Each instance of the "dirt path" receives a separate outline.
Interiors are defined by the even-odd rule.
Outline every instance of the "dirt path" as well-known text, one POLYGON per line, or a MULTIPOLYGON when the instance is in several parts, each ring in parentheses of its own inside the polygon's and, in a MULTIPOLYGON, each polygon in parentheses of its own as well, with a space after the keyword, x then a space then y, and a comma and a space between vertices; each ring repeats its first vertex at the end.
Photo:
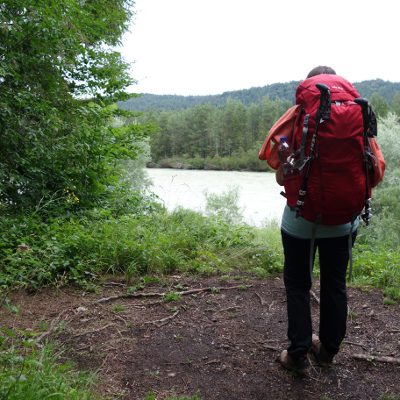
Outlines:
MULTIPOLYGON (((325 371, 313 365, 307 378, 299 379, 281 369, 275 359, 286 345, 286 306, 282 279, 276 278, 267 280, 207 278, 203 279, 172 277, 165 282, 148 285, 136 297, 111 299, 101 302, 97 300, 127 292, 121 284, 105 284, 99 293, 89 294, 70 287, 55 291, 46 290, 34 295, 14 292, 9 298, 21 310, 17 316, 1 309, 0 323, 8 326, 41 331, 41 340, 59 340, 67 349, 65 356, 77 363, 80 368, 99 371, 99 389, 101 393, 126 399, 143 399, 146 393, 154 393, 159 400, 172 395, 190 395, 199 394, 202 399, 212 400, 257 399, 400 399, 400 364, 356 359, 354 354, 400 357, 400 305, 384 305, 382 295, 378 290, 367 291, 349 289, 349 320, 346 340, 333 368, 325 371), (158 294, 172 292, 184 292, 177 301, 167 302, 158 294)), ((318 303, 313 299, 314 327, 317 327, 318 303)))

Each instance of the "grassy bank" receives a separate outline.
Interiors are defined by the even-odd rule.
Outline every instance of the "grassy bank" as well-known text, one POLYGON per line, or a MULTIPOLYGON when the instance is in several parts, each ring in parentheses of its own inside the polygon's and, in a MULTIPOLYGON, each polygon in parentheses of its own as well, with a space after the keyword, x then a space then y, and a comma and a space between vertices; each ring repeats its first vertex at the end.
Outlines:
POLYGON ((198 273, 204 274, 223 272, 236 269, 239 264, 246 270, 256 272, 263 277, 280 269, 280 250, 261 239, 266 234, 244 225, 233 225, 217 217, 206 217, 192 211, 180 209, 172 213, 161 210, 148 215, 101 216, 97 215, 65 218, 55 218, 44 222, 40 217, 4 218, 0 223, 2 231, 7 233, 3 239, 0 248, 2 271, 0 275, 0 287, 4 289, 14 287, 34 289, 49 285, 60 285, 70 282, 86 285, 100 278, 102 274, 124 274, 128 280, 134 277, 150 274, 168 274, 178 272, 198 273))

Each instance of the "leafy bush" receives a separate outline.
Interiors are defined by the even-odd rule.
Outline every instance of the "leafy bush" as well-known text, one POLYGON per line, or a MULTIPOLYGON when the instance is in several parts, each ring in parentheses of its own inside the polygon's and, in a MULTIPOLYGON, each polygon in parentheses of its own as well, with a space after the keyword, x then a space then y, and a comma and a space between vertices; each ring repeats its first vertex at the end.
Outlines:
POLYGON ((386 168, 384 181, 373 192, 373 212, 374 216, 369 227, 364 227, 360 229, 354 253, 355 266, 354 271, 355 283, 370 284, 381 288, 387 296, 400 300, 400 275, 398 267, 400 263, 400 232, 399 228, 400 210, 400 140, 400 125, 395 115, 389 113, 386 118, 379 120, 378 142, 384 155, 387 167, 386 168))
POLYGON ((129 66, 118 53, 112 50, 128 27, 133 12, 131 0, 112 2, 107 6, 72 0, 60 0, 56 2, 44 2, 28 0, 23 2, 2 2, 0 8, 0 23, 3 28, 0 33, 0 205, 23 211, 43 212, 48 209, 73 210, 101 204, 105 197, 110 196, 120 181, 121 173, 119 160, 135 158, 138 152, 137 142, 148 135, 149 129, 139 125, 113 126, 114 117, 123 114, 114 103, 127 96, 124 89, 134 82, 128 72, 129 66))
POLYGON ((354 283, 360 285, 372 285, 381 289, 385 295, 396 300, 400 300, 400 253, 398 250, 389 248, 383 244, 377 244, 373 247, 363 244, 357 246, 354 255, 354 283))
POLYGON ((234 269, 263 268, 269 265, 274 255, 270 250, 256 242, 256 229, 243 225, 235 225, 219 218, 207 217, 190 210, 179 209, 170 214, 162 209, 141 214, 130 214, 114 216, 106 210, 86 214, 54 218, 44 221, 37 215, 27 218, 8 217, 0 220, 0 227, 5 234, 0 241, 0 287, 18 286, 22 287, 37 288, 44 285, 64 284, 70 280, 85 285, 103 273, 124 273, 128 276, 137 276, 152 273, 168 274, 177 271, 188 271, 200 273, 212 273, 234 269))
POLYGON ((232 187, 228 192, 220 194, 210 193, 204 193, 206 200, 206 206, 205 210, 207 215, 216 217, 225 221, 232 224, 237 224, 243 222, 242 210, 240 208, 238 204, 239 196, 239 191, 238 187, 232 187))

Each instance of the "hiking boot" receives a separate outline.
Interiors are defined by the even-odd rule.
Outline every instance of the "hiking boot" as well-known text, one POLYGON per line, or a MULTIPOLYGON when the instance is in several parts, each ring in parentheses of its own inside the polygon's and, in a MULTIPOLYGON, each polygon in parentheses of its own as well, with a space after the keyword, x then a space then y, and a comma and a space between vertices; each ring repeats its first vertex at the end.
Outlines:
POLYGON ((320 341, 318 336, 314 334, 312 336, 312 343, 310 351, 313 355, 317 363, 322 367, 330 367, 333 363, 334 354, 328 352, 324 347, 320 341))
POLYGON ((290 371, 295 373, 300 376, 305 376, 306 372, 306 370, 309 366, 309 362, 307 356, 301 357, 297 359, 293 359, 289 354, 287 350, 283 350, 278 360, 282 367, 290 371))

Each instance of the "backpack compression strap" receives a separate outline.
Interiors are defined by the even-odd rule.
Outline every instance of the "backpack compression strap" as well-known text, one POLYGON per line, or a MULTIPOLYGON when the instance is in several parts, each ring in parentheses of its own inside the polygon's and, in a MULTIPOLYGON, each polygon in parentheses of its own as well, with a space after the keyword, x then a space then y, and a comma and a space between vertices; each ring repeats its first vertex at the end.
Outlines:
MULTIPOLYGON (((326 85, 317 83, 316 86, 321 93, 320 98, 320 103, 318 109, 316 113, 316 123, 313 135, 311 139, 310 149, 309 156, 305 161, 306 170, 305 170, 302 184, 299 190, 299 195, 298 199, 296 203, 296 217, 300 216, 302 208, 303 208, 306 194, 307 192, 307 184, 310 171, 310 165, 312 160, 314 156, 314 151, 318 130, 320 123, 325 121, 329 119, 331 111, 331 94, 329 89, 326 85)), ((304 117, 307 124, 306 135, 308 131, 308 120, 309 116, 308 114, 304 117)), ((304 128, 303 131, 302 144, 306 138, 304 134, 304 128)))
POLYGON ((358 98, 354 100, 360 106, 362 110, 363 120, 363 127, 364 149, 365 178, 366 185, 365 196, 365 202, 364 211, 361 216, 366 225, 368 226, 372 216, 371 211, 371 199, 369 195, 370 191, 369 172, 370 167, 369 162, 369 153, 371 152, 369 147, 368 138, 369 134, 376 135, 376 131, 370 133, 372 109, 370 113, 370 108, 366 99, 362 98, 358 98))

